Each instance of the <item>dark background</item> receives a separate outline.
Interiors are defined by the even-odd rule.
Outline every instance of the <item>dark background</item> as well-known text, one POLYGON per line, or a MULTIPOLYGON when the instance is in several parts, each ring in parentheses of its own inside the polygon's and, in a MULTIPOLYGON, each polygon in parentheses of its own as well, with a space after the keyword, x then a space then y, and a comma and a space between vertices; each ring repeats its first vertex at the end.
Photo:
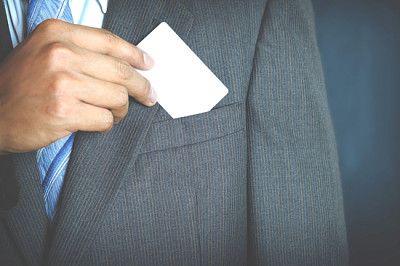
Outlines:
POLYGON ((337 139, 342 175, 351 265, 400 265, 400 103, 400 0, 334 0, 313 0, 316 18, 317 35, 327 84, 329 102, 337 139))

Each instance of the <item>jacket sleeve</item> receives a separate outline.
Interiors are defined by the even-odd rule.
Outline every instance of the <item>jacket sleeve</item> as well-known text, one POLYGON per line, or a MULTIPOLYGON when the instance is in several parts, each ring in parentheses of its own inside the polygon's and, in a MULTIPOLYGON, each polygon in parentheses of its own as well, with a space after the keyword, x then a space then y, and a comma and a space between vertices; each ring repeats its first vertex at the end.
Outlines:
POLYGON ((340 175, 334 133, 330 117, 323 74, 316 40, 311 2, 303 0, 284 1, 278 0, 268 0, 258 38, 254 59, 252 75, 247 98, 248 158, 248 258, 251 265, 347 265, 348 261, 346 233, 340 175))

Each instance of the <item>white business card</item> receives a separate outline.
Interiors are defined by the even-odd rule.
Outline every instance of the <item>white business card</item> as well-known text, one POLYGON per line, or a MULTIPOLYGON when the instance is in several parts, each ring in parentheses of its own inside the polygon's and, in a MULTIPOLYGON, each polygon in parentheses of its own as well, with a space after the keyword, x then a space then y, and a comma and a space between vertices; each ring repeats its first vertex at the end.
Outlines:
POLYGON ((148 53, 154 59, 155 65, 150 71, 137 71, 149 80, 157 92, 158 96, 158 103, 170 114, 172 118, 178 118, 193 115, 210 111, 228 92, 227 88, 196 55, 170 27, 167 23, 163 22, 155 29, 142 41, 137 46, 148 53))

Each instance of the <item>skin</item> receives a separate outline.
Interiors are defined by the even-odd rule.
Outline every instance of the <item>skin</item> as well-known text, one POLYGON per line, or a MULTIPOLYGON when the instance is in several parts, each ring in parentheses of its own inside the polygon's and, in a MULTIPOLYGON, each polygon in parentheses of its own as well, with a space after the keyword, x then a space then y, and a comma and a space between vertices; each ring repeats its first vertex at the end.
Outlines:
POLYGON ((150 70, 154 63, 152 58, 138 48, 115 35, 105 30, 76 25, 57 20, 46 20, 39 25, 22 43, 18 45, 0 66, 0 155, 32 151, 46 146, 77 131, 90 131, 103 133, 107 132, 127 114, 130 95, 145 106, 152 106, 157 102, 157 96, 149 82, 134 69, 150 70))

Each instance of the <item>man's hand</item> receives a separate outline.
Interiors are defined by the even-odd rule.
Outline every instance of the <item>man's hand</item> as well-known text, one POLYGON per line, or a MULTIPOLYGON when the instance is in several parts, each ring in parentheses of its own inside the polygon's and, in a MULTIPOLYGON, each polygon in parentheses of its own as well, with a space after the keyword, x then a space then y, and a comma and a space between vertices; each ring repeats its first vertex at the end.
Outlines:
POLYGON ((0 154, 31 151, 48 145, 59 139, 79 130, 84 131, 107 132, 127 114, 128 108, 128 96, 132 96, 139 102, 147 106, 153 106, 156 101, 156 94, 152 89, 150 83, 136 71, 133 67, 144 70, 150 69, 153 64, 153 60, 138 48, 107 31, 68 23, 57 20, 46 20, 37 27, 32 34, 16 47, 6 60, 0 66, 0 154))

